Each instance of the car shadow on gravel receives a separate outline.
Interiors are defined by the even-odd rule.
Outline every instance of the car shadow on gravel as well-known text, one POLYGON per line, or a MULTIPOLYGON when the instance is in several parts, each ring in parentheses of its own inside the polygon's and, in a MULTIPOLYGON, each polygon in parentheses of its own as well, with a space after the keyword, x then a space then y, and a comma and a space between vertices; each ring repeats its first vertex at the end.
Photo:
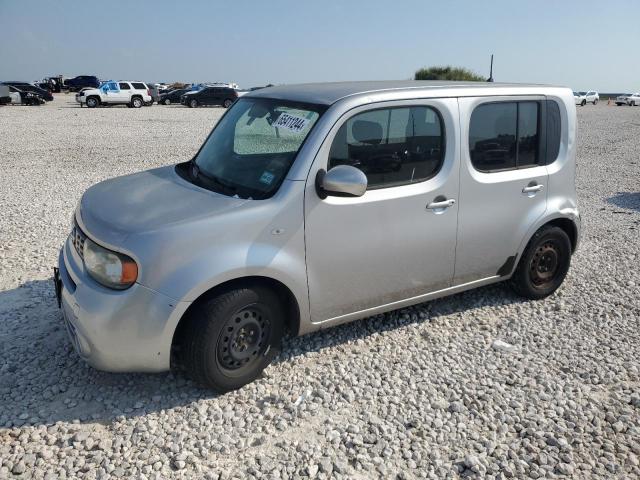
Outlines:
MULTIPOLYGON (((621 208, 625 209, 634 210, 640 212, 640 192, 633 193, 631 192, 618 192, 617 194, 607 199, 607 202, 621 208)), ((614 212, 615 213, 632 213, 630 212, 614 212)))
MULTIPOLYGON (((0 292, 0 429, 28 425, 51 425, 57 422, 102 423, 107 424, 121 416, 132 417, 187 406, 202 399, 212 399, 219 395, 194 383, 178 372, 155 374, 117 374, 97 371, 84 363, 74 351, 67 337, 61 313, 56 304, 51 280, 28 281, 17 288, 0 292)), ((476 308, 519 303, 524 301, 500 285, 494 285, 357 321, 300 337, 287 337, 283 343, 283 349, 274 363, 290 362, 298 356, 358 340, 373 334, 378 334, 419 323, 429 323, 441 317, 476 308)))

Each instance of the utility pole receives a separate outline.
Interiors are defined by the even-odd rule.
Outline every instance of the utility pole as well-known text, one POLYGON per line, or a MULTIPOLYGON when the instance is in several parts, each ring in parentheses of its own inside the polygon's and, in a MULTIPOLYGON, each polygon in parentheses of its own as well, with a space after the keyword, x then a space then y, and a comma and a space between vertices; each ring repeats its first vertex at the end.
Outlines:
POLYGON ((493 71, 493 59, 494 55, 492 54, 491 53, 490 71, 490 75, 488 79, 487 78, 487 82, 494 82, 492 71, 493 71))

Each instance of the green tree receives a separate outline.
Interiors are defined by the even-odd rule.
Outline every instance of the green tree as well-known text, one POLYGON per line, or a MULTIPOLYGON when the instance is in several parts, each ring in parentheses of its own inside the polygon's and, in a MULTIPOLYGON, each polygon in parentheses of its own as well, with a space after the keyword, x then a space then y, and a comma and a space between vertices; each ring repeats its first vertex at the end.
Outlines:
POLYGON ((423 68, 415 72, 415 80, 449 80, 472 81, 486 81, 486 78, 483 77, 468 69, 460 67, 444 66, 434 66, 436 67, 423 68))

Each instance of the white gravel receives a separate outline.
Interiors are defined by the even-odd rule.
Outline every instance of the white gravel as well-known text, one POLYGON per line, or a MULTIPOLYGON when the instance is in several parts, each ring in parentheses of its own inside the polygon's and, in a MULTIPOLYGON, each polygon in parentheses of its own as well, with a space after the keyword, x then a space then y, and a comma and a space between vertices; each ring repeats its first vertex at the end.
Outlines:
POLYGON ((70 226, 71 214, 83 190, 104 178, 190 159, 223 110, 215 108, 193 110, 181 107, 79 109, 69 96, 62 95, 43 107, 0 107, 0 478, 285 478, 560 478, 640 478, 640 108, 599 106, 579 108, 578 191, 583 220, 583 240, 565 285, 551 298, 538 302, 523 301, 503 286, 484 288, 285 342, 284 351, 261 379, 239 391, 217 397, 177 374, 133 375, 100 373, 84 365, 69 345, 53 295, 51 269, 70 226))

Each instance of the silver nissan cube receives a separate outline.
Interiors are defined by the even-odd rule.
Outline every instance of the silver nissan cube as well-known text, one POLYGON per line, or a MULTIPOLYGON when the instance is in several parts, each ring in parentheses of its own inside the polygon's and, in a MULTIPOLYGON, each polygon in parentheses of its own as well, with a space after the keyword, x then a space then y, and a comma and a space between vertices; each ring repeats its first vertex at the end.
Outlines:
POLYGON ((152 372, 182 368, 196 381, 223 393, 253 381, 278 353, 285 330, 298 335, 497 282, 508 281, 519 295, 536 300, 550 295, 563 283, 581 232, 575 192, 576 112, 572 91, 561 87, 513 84, 399 81, 310 84, 264 88, 243 96, 225 113, 191 161, 108 180, 87 189, 76 210, 71 234, 61 250, 55 274, 56 291, 71 340, 80 356, 98 370, 152 372))

